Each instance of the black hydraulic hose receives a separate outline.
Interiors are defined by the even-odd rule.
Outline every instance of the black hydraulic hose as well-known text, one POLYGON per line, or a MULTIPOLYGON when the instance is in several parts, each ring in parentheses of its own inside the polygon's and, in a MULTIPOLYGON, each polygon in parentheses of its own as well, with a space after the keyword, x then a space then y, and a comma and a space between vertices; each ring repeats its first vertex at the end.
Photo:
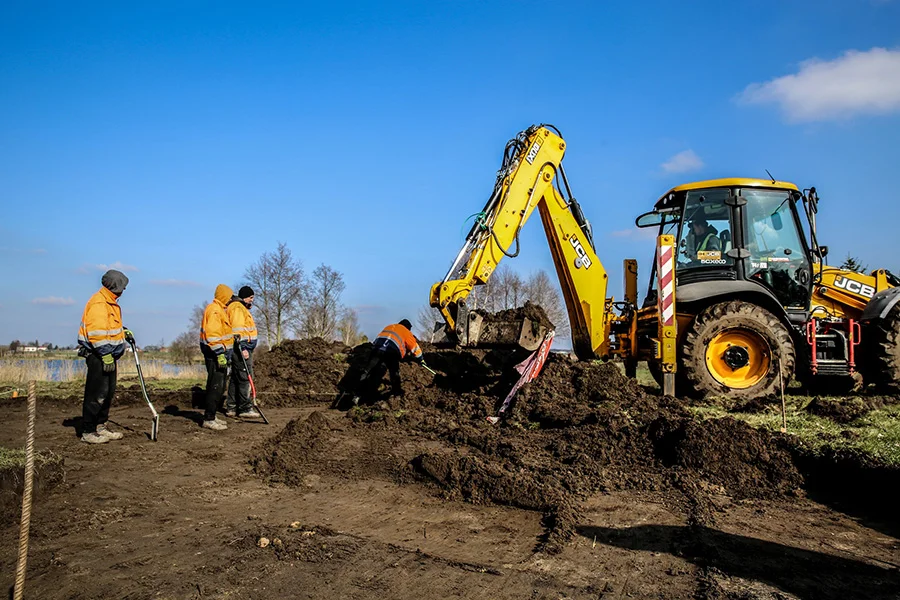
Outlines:
POLYGON ((514 238, 515 244, 516 249, 514 253, 510 254, 504 250, 497 237, 492 227, 491 234, 495 242, 505 256, 509 258, 515 258, 519 253, 520 248, 519 245, 519 233, 520 229, 517 228, 514 238))

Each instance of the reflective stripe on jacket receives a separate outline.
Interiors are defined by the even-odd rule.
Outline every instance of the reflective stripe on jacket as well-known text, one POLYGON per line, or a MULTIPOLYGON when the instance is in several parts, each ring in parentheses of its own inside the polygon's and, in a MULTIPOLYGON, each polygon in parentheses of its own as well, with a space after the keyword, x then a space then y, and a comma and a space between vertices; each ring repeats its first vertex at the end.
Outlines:
POLYGON ((221 283, 216 289, 214 301, 206 307, 201 324, 200 345, 204 355, 216 355, 224 353, 230 353, 233 343, 233 336, 226 309, 227 304, 233 294, 231 289, 221 283))
POLYGON ((78 344, 85 347, 100 356, 111 354, 117 359, 125 352, 125 337, 122 324, 121 309, 114 294, 108 288, 103 287, 88 300, 83 313, 78 336, 78 344))
POLYGON ((422 351, 419 346, 416 339, 410 331, 402 325, 398 324, 393 324, 386 327, 375 339, 385 339, 394 344, 400 351, 401 359, 405 356, 407 352, 411 352, 416 358, 422 357, 422 351))
POLYGON ((242 350, 254 350, 258 342, 258 331, 251 313, 244 303, 237 298, 228 305, 226 310, 233 334, 241 336, 240 346, 242 350))

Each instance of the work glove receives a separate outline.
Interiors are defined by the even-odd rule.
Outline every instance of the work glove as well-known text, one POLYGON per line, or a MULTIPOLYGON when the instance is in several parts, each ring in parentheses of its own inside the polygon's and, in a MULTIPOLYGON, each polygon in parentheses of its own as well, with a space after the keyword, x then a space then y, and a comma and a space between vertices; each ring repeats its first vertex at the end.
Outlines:
POLYGON ((133 333, 131 330, 126 328, 127 329, 124 329, 125 340, 130 344, 134 344, 135 342, 134 338, 133 333))
POLYGON ((116 368, 115 360, 111 353, 101 356, 101 360, 103 364, 103 372, 109 373, 110 372, 115 372, 116 368))
POLYGON ((217 355, 217 363, 220 370, 224 370, 227 369, 227 359, 226 355, 224 353, 217 355))

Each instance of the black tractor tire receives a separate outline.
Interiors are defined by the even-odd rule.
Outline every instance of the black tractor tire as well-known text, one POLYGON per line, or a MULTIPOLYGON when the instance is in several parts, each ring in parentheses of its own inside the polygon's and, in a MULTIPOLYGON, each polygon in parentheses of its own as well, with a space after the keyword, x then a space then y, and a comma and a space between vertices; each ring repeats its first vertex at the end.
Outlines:
POLYGON ((869 363, 865 371, 868 380, 875 384, 877 390, 884 394, 900 394, 900 303, 897 303, 884 318, 874 323, 866 330, 868 336, 866 358, 869 363))
POLYGON ((742 301, 729 301, 712 305, 703 310, 694 320, 685 335, 679 360, 679 384, 681 389, 676 388, 676 393, 700 399, 707 399, 724 396, 734 401, 778 395, 781 383, 786 387, 794 374, 795 366, 795 348, 787 327, 772 313, 761 306, 742 301), (707 363, 710 343, 723 335, 733 335, 746 336, 759 341, 760 348, 767 361, 759 363, 756 381, 747 387, 730 387, 715 377, 707 363), (778 364, 782 375, 779 382, 778 364))

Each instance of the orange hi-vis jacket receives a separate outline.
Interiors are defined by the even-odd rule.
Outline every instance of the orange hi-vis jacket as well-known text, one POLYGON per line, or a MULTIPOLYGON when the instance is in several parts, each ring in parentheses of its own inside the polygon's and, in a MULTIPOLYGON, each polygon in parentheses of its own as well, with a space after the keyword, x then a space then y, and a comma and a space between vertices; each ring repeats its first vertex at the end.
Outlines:
POLYGON ((401 359, 404 358, 407 352, 411 352, 414 357, 418 358, 422 357, 422 351, 410 330, 399 324, 393 324, 386 327, 375 339, 385 339, 394 344, 400 350, 401 359))
POLYGON ((117 302, 117 297, 104 286, 88 300, 84 310, 79 330, 78 343, 100 356, 111 354, 116 360, 123 355, 125 350, 125 337, 121 315, 121 309, 117 302))
POLYGON ((231 325, 226 311, 226 307, 233 294, 232 289, 221 283, 216 289, 214 301, 206 307, 201 324, 200 343, 204 356, 212 356, 230 352, 233 344, 233 337, 231 325))
POLYGON ((258 331, 251 313, 243 302, 239 300, 235 300, 228 304, 226 311, 229 321, 231 325, 233 334, 241 336, 240 347, 243 350, 254 350, 258 342, 258 331))

